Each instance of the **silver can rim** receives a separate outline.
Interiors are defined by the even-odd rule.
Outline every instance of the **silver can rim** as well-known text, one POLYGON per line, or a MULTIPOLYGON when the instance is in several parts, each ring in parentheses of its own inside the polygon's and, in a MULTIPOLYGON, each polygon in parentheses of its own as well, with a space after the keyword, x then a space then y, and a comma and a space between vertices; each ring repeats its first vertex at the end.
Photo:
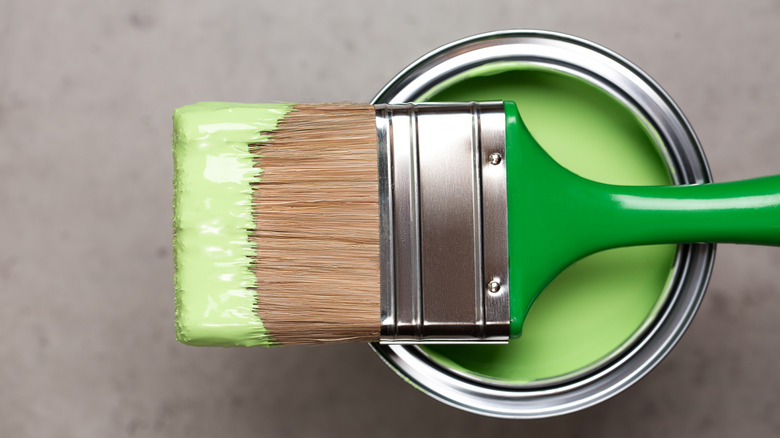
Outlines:
MULTIPOLYGON (((715 244, 679 245, 664 303, 657 308, 657 315, 642 331, 642 335, 607 364, 565 380, 521 388, 473 378, 440 366, 417 346, 370 344, 388 366, 409 383, 436 399, 460 409, 481 415, 504 418, 543 418, 579 411, 613 397, 638 381, 666 357, 680 339, 695 315, 706 290, 714 262, 715 244)), ((518 61, 544 65, 581 77, 609 92, 644 118, 661 137, 663 146, 661 152, 675 184, 700 184, 712 181, 705 155, 691 126, 671 97, 648 75, 628 60, 604 47, 578 37, 555 32, 535 30, 508 30, 475 35, 443 46, 421 57, 399 73, 375 96, 371 104, 413 102, 431 87, 456 74, 493 62, 518 61)))

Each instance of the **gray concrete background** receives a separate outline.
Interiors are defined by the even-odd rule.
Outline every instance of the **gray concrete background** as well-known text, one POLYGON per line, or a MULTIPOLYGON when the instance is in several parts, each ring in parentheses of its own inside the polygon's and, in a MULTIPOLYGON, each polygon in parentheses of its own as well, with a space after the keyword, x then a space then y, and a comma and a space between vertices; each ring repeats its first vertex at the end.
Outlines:
POLYGON ((584 412, 535 422, 482 418, 446 406, 411 388, 383 365, 365 345, 279 349, 201 349, 174 342, 171 242, 171 113, 175 107, 201 100, 272 101, 367 100, 399 70, 434 47, 472 34, 505 28, 541 28, 579 35, 607 46, 636 62, 662 84, 687 114, 706 148, 716 179, 721 181, 780 172, 780 39, 780 1, 538 1, 456 2, 450 1, 326 2, 70 0, 61 2, 2 0, 0 8, 0 437, 226 436, 482 436, 516 432, 517 436, 665 437, 670 436, 777 436, 780 432, 780 319, 780 249, 721 245, 711 287, 696 320, 680 344, 656 370, 620 396, 584 412))

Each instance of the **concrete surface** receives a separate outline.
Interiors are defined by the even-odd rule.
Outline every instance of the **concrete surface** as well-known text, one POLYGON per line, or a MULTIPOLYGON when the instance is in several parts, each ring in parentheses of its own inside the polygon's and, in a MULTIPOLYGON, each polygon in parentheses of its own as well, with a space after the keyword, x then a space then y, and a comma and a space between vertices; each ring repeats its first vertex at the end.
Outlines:
POLYGON ((417 57, 444 43, 483 31, 510 28, 543 28, 575 34, 606 45, 637 63, 661 83, 687 114, 705 146, 717 181, 780 172, 780 3, 776 1, 521 1, 479 2, 427 1, 361 2, 166 1, 73 0, 66 2, 3 0, 0 4, 0 437, 46 437, 463 436, 498 435, 566 437, 773 436, 780 434, 780 270, 780 249, 721 246, 712 283, 699 315, 681 343, 655 371, 620 396, 580 413, 539 421, 512 421, 483 418, 450 408, 411 388, 384 366, 365 345, 280 349, 197 349, 174 341, 171 242, 171 110, 199 100, 276 101, 368 100, 390 77, 417 57))

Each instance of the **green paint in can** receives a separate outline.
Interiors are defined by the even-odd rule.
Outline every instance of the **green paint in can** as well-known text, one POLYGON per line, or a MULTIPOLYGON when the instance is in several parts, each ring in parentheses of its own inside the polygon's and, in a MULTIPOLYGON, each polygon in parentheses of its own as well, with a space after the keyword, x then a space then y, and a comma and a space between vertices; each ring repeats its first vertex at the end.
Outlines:
MULTIPOLYGON (((450 345, 425 347, 432 358, 453 369, 504 382, 528 383, 560 378, 591 368, 613 356, 636 337, 655 314, 669 278, 675 252, 675 246, 662 245, 614 249, 593 255, 576 263, 555 279, 540 296, 532 307, 524 326, 522 336, 506 345, 450 345)), ((433 89, 420 99, 428 101, 470 101, 511 100, 516 102, 528 128, 551 155, 565 167, 587 178, 606 183, 630 185, 664 185, 670 183, 668 172, 655 144, 656 138, 632 112, 615 99, 592 84, 570 75, 521 63, 504 62, 485 66, 454 77, 433 89)))

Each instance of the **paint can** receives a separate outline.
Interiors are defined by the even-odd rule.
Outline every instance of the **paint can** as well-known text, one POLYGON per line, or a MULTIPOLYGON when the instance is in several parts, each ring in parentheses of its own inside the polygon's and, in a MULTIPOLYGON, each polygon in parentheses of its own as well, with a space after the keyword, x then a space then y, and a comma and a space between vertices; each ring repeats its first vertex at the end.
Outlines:
MULTIPOLYGON (((488 416, 511 418, 540 418, 574 412, 606 400, 637 382, 664 358, 686 330, 704 294, 714 259, 715 245, 697 244, 619 249, 593 255, 569 268, 541 294, 529 313, 522 337, 506 346, 445 346, 437 347, 371 344, 375 351, 402 378, 434 398, 464 410, 488 416)), ((443 100, 515 100, 532 134, 561 164, 589 178, 616 184, 692 184, 712 182, 706 160, 694 132, 673 100, 646 74, 624 58, 594 43, 559 33, 536 31, 504 31, 479 35, 446 45, 420 58, 396 76, 373 100, 372 104, 443 100)))

